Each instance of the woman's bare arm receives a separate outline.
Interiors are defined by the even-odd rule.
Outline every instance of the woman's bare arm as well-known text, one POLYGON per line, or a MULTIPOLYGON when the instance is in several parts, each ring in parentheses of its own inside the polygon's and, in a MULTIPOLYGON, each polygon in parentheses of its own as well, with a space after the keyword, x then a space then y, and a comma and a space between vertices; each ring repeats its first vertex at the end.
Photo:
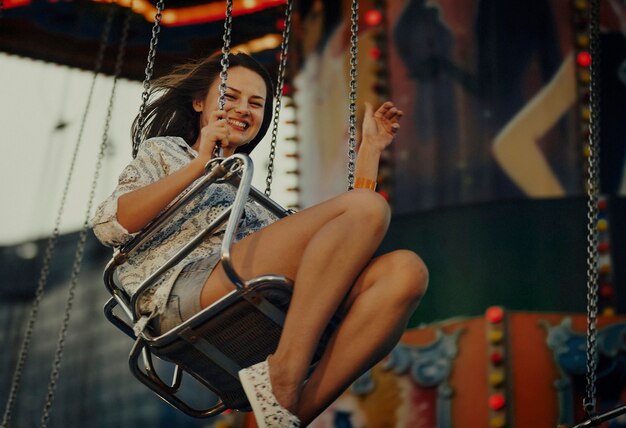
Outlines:
POLYGON ((400 126, 399 121, 403 115, 402 111, 398 110, 390 101, 383 103, 374 113, 372 104, 366 103, 363 125, 362 139, 358 153, 355 175, 357 177, 376 181, 378 173, 378 166, 381 154, 391 142, 400 126))
POLYGON ((117 220, 123 227, 131 233, 139 231, 147 224, 186 188, 196 179, 200 177, 204 170, 204 163, 198 159, 194 159, 189 164, 177 171, 165 177, 160 180, 138 189, 125 194, 119 197, 117 211, 117 220))
POLYGON ((120 196, 117 209, 117 220, 128 232, 133 233, 142 229, 185 189, 204 173, 204 168, 207 162, 211 159, 214 147, 218 141, 227 147, 228 143, 228 133, 226 125, 224 111, 213 111, 209 123, 202 128, 197 142, 194 146, 198 152, 198 156, 181 169, 155 182, 120 196))

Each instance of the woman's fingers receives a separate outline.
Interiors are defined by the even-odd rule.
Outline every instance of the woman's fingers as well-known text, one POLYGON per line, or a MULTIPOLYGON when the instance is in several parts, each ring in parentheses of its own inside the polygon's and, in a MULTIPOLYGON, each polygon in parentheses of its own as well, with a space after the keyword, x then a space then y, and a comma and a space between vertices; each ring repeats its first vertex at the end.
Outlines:
POLYGON ((402 116, 403 112, 396 107, 392 102, 388 101, 380 106, 377 111, 377 115, 381 116, 389 120, 395 121, 399 120, 402 116))
POLYGON ((394 114, 394 116, 389 119, 391 123, 396 124, 398 124, 403 115, 403 112, 399 110, 394 114))
POLYGON ((392 120, 399 120, 402 116, 404 113, 399 109, 392 104, 392 105, 383 112, 382 113, 385 118, 385 119, 392 120))
POLYGON ((372 104, 366 101, 365 103, 364 101, 365 110, 365 114, 364 112, 365 118, 370 118, 374 115, 373 108, 372 104))
POLYGON ((213 123, 222 120, 225 122, 226 116, 226 111, 222 110, 216 110, 212 112, 210 116, 209 123, 213 123))
POLYGON ((226 134, 227 136, 229 133, 229 129, 227 125, 226 120, 219 120, 215 126, 216 131, 218 131, 226 134))
POLYGON ((216 110, 211 113, 208 124, 202 127, 201 131, 202 137, 202 141, 206 144, 212 147, 218 144, 222 147, 224 147, 228 145, 229 130, 226 119, 226 112, 221 110, 216 110))
POLYGON ((386 117, 386 116, 391 108, 393 108, 393 103, 392 103, 388 101, 384 103, 377 109, 376 114, 377 116, 381 116, 386 117))
MULTIPOLYGON (((380 105, 373 115, 375 122, 381 131, 383 130, 394 135, 399 130, 400 126, 399 122, 403 115, 403 111, 397 108, 390 100, 380 105)), ((371 118, 373 108, 369 102, 365 102, 365 118, 371 118)))

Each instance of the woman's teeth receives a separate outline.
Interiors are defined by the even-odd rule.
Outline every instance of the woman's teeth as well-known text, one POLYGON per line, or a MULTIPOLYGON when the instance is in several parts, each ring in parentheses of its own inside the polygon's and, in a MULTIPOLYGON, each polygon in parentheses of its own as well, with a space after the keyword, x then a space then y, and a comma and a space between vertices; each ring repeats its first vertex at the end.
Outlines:
POLYGON ((229 118, 228 123, 236 127, 242 128, 243 129, 247 129, 248 125, 247 123, 231 119, 230 120, 229 118))

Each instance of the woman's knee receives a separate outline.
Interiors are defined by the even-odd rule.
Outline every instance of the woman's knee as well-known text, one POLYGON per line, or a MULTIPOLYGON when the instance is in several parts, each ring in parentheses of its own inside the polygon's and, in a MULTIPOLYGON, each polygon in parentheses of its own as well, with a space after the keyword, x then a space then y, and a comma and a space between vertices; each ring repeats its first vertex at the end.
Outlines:
POLYGON ((379 228, 386 231, 390 221, 390 207, 386 200, 379 194, 370 190, 360 189, 356 189, 345 194, 344 202, 346 205, 346 210, 356 217, 357 217, 359 222, 362 222, 373 228, 379 228))
POLYGON ((427 267, 421 258, 414 252, 407 250, 398 250, 388 254, 390 258, 389 274, 393 277, 391 282, 393 285, 394 293, 401 302, 418 302, 426 292, 428 286, 429 274, 427 267))

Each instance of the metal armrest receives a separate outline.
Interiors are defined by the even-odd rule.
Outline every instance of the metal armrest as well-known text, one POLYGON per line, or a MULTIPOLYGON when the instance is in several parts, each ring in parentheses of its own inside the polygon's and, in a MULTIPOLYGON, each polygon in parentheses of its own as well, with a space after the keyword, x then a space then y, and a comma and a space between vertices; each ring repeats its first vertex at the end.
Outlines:
MULTIPOLYGON (((253 163, 247 155, 237 154, 226 159, 216 158, 209 162, 205 168, 208 172, 206 176, 170 207, 166 210, 130 242, 118 250, 107 266, 104 273, 104 281, 110 293, 116 296, 117 303, 123 308, 126 313, 131 313, 134 321, 138 320, 139 316, 136 306, 140 296, 166 272, 190 253, 211 233, 228 221, 222 244, 222 264, 229 278, 239 288, 246 287, 252 282, 256 282, 255 278, 245 281, 239 276, 232 265, 230 258, 230 248, 246 203, 250 197, 278 218, 284 217, 290 213, 259 191, 251 186, 253 171, 253 163), (208 226, 183 247, 163 265, 142 282, 133 296, 128 297, 123 289, 114 282, 114 274, 116 269, 127 260, 132 253, 166 225, 169 220, 197 194, 208 186, 219 180, 225 182, 236 188, 236 196, 233 205, 223 212, 208 226)), ((112 322, 125 332, 125 328, 121 327, 118 317, 106 315, 112 322)))

